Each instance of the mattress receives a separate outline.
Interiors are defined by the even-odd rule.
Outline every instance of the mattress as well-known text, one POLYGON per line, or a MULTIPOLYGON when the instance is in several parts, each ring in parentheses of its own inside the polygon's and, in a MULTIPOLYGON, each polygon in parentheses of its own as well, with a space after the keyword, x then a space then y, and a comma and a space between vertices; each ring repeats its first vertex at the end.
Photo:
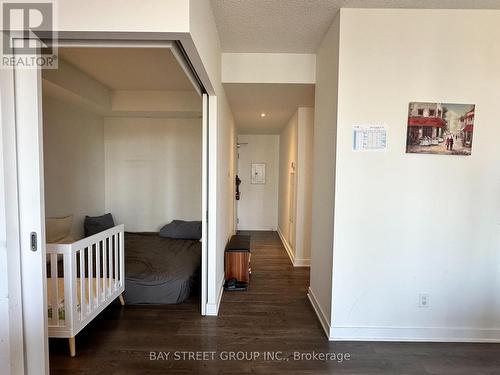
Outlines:
POLYGON ((125 295, 127 304, 174 304, 183 302, 190 295, 193 288, 197 287, 201 262, 201 243, 197 240, 182 240, 159 237, 158 233, 133 233, 125 232, 125 295))

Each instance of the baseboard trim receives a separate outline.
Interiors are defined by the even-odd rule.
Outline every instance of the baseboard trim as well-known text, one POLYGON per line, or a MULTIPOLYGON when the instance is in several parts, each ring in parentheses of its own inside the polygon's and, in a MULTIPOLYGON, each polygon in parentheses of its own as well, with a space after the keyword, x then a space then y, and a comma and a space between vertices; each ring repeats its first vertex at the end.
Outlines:
POLYGON ((309 286, 307 296, 313 308, 328 339, 331 340, 331 326, 315 295, 311 288, 309 286))
POLYGON ((278 226, 277 230, 278 234, 289 257, 293 266, 296 267, 310 267, 310 259, 297 259, 293 253, 292 249, 288 242, 286 240, 280 228, 278 226))
POLYGON ((276 229, 275 227, 269 228, 271 227, 239 227, 238 226, 237 231, 276 231, 276 229))
POLYGON ((223 274, 222 281, 220 284, 220 287, 218 296, 217 301, 216 303, 207 303, 206 308, 206 315, 209 316, 217 316, 219 311, 220 306, 222 297, 224 290, 224 286, 225 278, 223 274))
POLYGON ((500 343, 500 329, 481 329, 462 327, 389 327, 379 326, 367 327, 345 326, 334 326, 331 327, 330 341, 368 341, 423 342, 457 342, 500 343))

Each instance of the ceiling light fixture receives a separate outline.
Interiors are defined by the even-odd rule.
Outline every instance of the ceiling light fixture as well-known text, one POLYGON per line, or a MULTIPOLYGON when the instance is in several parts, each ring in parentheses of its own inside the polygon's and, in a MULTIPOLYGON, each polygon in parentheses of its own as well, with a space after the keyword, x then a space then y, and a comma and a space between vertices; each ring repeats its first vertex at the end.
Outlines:
POLYGON ((261 113, 260 117, 261 115, 261 119, 262 118, 266 117, 266 113, 261 113))

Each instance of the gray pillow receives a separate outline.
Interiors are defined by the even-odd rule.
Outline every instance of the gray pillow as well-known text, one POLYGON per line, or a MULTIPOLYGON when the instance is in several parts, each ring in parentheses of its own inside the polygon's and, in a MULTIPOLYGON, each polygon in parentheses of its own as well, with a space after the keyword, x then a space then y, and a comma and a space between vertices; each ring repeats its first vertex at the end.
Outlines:
POLYGON ((86 216, 84 222, 84 229, 85 237, 87 237, 103 231, 114 227, 115 226, 113 218, 110 212, 106 214, 101 216, 94 217, 86 216))
POLYGON ((202 236, 202 225, 201 221, 190 221, 174 220, 160 229, 159 235, 162 237, 177 239, 196 240, 200 240, 202 236))

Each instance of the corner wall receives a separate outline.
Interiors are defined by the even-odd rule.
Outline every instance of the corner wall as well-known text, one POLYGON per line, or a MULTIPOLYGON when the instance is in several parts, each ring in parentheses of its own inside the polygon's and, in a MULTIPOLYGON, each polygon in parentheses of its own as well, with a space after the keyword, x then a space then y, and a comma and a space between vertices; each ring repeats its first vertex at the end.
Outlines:
MULTIPOLYGON (((496 145, 500 135, 498 114, 500 83, 500 11, 420 10, 346 10, 341 11, 339 106, 336 170, 332 339, 471 341, 500 341, 500 292, 499 271, 500 221, 500 148, 496 145), (407 114, 410 101, 420 101, 477 104, 472 156, 405 154, 407 114), (380 153, 352 153, 352 125, 383 122, 388 128, 388 151, 380 153), (419 308, 419 293, 429 293, 429 308, 419 308)), ((313 289, 316 285, 315 272, 311 272, 313 289)))
POLYGON ((309 297, 327 335, 330 336, 332 294, 334 206, 335 198, 335 187, 337 120, 338 76, 340 19, 338 14, 331 27, 325 36, 317 52, 316 65, 316 83, 315 100, 313 178, 312 213, 311 242, 311 263, 309 297))
POLYGON ((224 253, 225 247, 231 235, 235 233, 235 162, 234 157, 236 144, 234 120, 221 81, 221 48, 217 29, 210 1, 206 0, 189 0, 189 37, 183 39, 183 46, 187 51, 193 64, 210 95, 209 116, 209 157, 210 161, 209 176, 209 183, 211 191, 209 197, 209 243, 208 266, 208 292, 207 315, 217 315, 223 291, 222 286, 224 279, 224 253), (212 191, 215 185, 217 191, 212 191))

